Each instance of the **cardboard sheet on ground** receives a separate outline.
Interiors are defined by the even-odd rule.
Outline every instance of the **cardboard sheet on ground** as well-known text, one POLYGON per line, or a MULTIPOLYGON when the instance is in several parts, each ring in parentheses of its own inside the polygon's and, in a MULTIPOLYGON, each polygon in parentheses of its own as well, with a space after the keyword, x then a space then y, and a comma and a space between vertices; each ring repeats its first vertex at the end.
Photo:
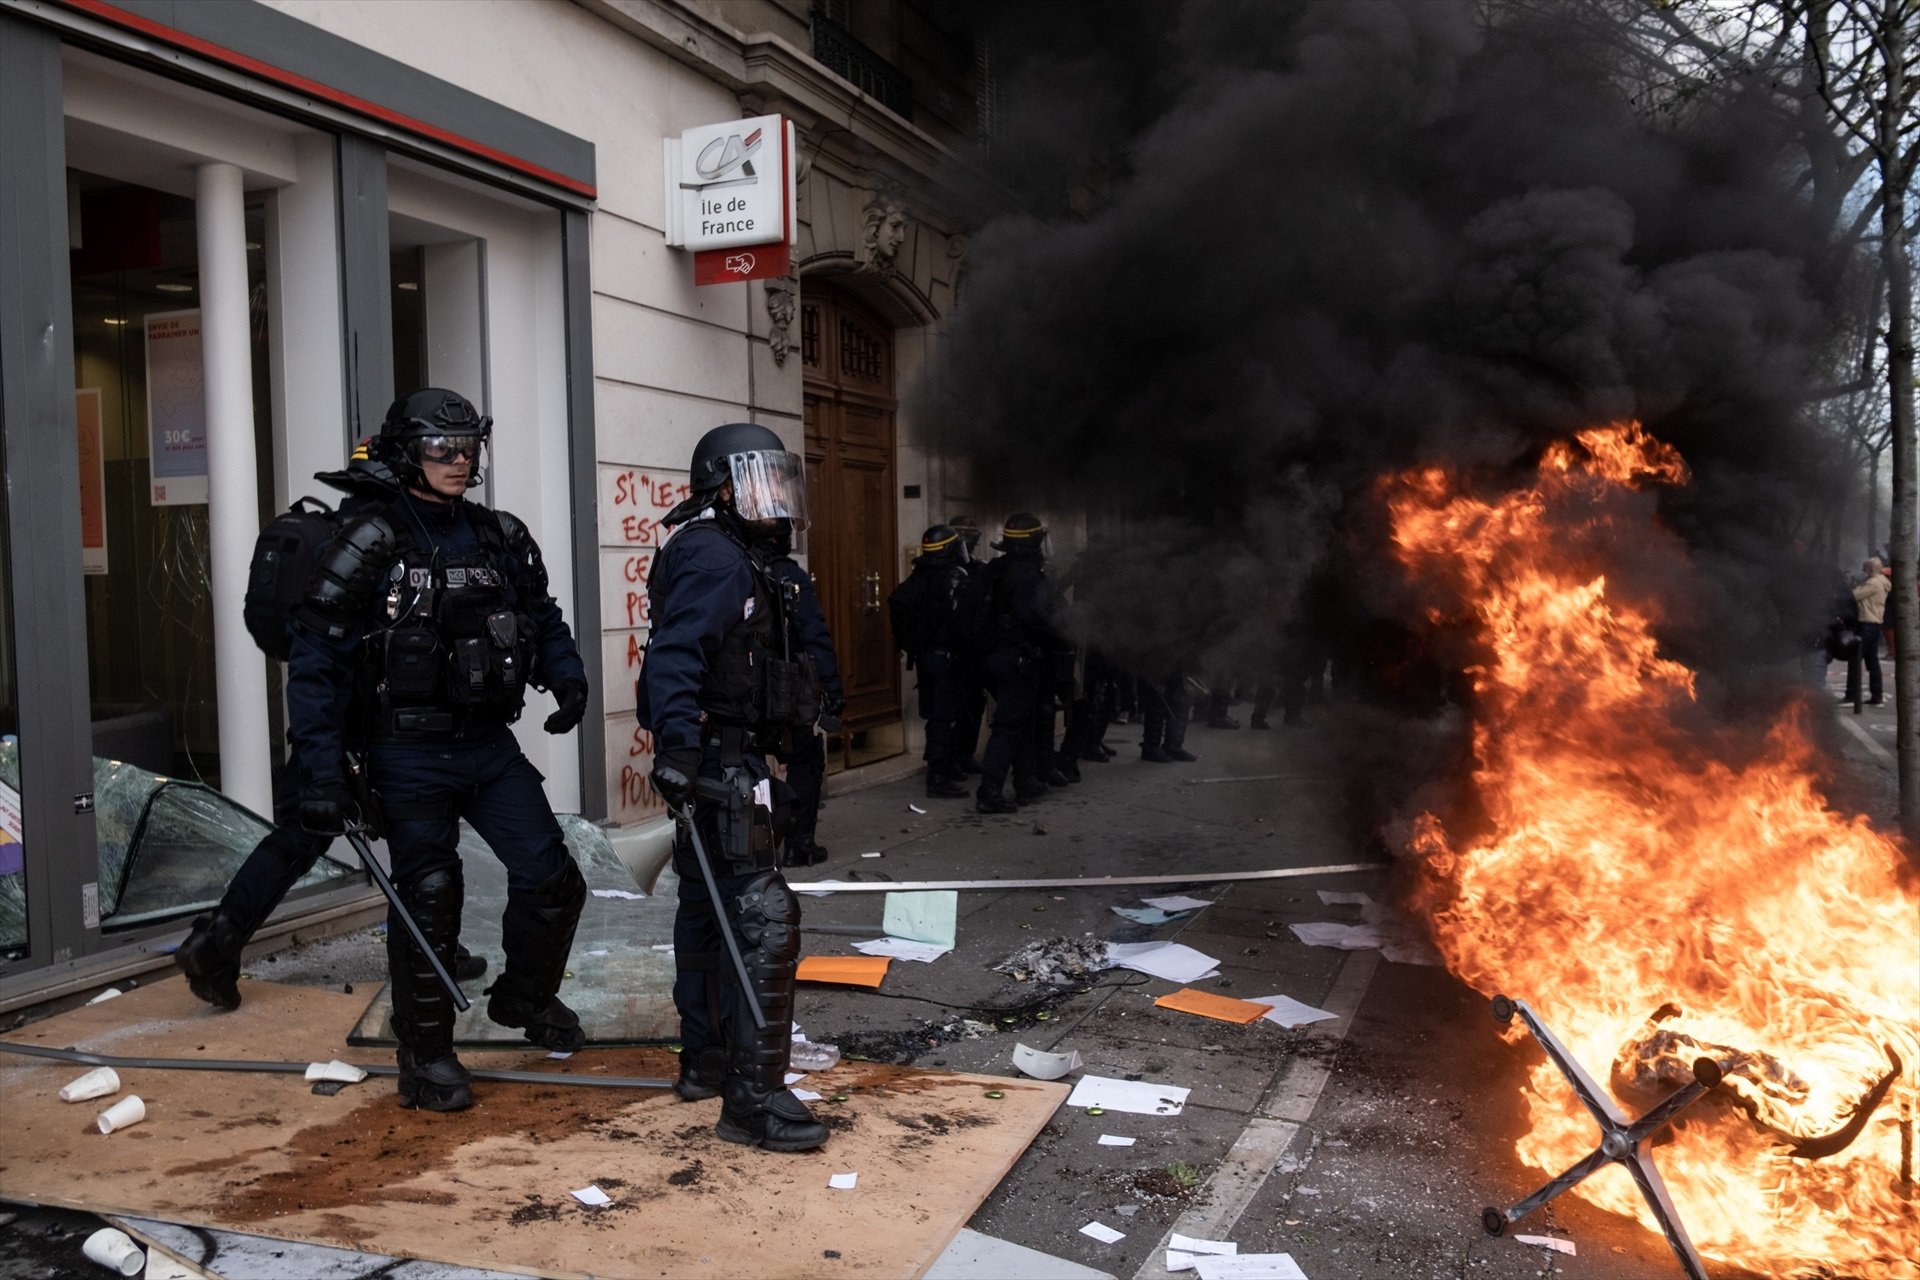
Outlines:
MULTIPOLYGON (((1063 1085, 848 1062, 816 1076, 850 1101, 822 1106, 834 1134, 826 1162, 861 1173, 856 1194, 828 1189, 825 1162, 804 1156, 774 1160, 713 1135, 719 1101, 683 1105, 668 1092, 478 1082, 475 1108, 452 1117, 400 1110, 390 1079, 376 1077, 329 1097, 315 1096, 300 1075, 127 1069, 127 1086, 148 1100, 147 1120, 109 1139, 55 1093, 73 1074, 72 1064, 0 1053, 0 1096, 6 1099, 9 1135, 0 1152, 0 1197, 486 1268, 555 1276, 793 1275, 795 1260, 841 1251, 833 1273, 875 1278, 919 1275, 943 1249, 1057 1108, 1063 1085), (568 1193, 595 1184, 611 1203, 589 1209, 568 1193), (780 1230, 757 1229, 771 1200, 787 1207, 780 1230), (715 1220, 748 1225, 716 1234, 715 1220)), ((256 981, 239 1011, 214 1013, 174 978, 25 1027, 6 1038, 124 1056, 255 1058, 268 1046, 276 1059, 381 1062, 386 1054, 347 1052, 343 1041, 365 998, 256 981)), ((574 1075, 671 1076, 676 1062, 664 1049, 596 1049, 553 1063, 538 1049, 463 1053, 468 1065, 574 1075)))
POLYGON ((1262 1019, 1272 1010, 1266 1005, 1186 988, 1158 997, 1155 1001, 1156 1006, 1164 1007, 1222 1021, 1244 1025, 1262 1019))
POLYGON ((889 936, 950 948, 956 945, 958 891, 937 891, 889 892, 885 895, 882 929, 889 936))
POLYGON ((803 981, 878 988, 885 977, 890 961, 889 957, 863 957, 816 956, 801 958, 796 973, 796 980, 803 981))

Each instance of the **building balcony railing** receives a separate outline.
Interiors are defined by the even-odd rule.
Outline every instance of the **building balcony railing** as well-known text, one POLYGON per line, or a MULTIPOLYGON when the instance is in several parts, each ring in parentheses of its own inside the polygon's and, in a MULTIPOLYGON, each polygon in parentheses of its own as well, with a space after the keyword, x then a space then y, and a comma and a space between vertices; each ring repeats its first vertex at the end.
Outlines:
POLYGON ((813 57, 829 70, 904 118, 912 119, 912 82, 904 73, 859 41, 848 31, 823 13, 815 12, 811 20, 813 57))

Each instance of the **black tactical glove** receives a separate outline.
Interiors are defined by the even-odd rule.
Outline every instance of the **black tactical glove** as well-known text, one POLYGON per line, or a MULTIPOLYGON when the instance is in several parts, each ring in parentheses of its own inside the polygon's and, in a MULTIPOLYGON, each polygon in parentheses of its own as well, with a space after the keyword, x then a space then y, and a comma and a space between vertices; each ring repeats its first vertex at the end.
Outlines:
POLYGON ((565 734, 579 725, 583 718, 587 707, 588 685, 584 680, 568 679, 557 683, 552 690, 558 707, 544 722, 544 730, 551 734, 565 734))
POLYGON ((691 746, 671 749, 656 753, 650 780, 655 790, 670 807, 678 808, 690 801, 702 759, 702 753, 698 747, 691 746))
POLYGON ((344 779, 337 777, 316 777, 308 780, 300 793, 299 814, 302 827, 315 834, 338 835, 344 833, 347 821, 357 815, 358 809, 352 790, 344 779))
POLYGON ((845 706, 845 698, 828 694, 822 701, 821 712, 817 723, 822 730, 828 733, 838 733, 841 728, 841 715, 845 706))

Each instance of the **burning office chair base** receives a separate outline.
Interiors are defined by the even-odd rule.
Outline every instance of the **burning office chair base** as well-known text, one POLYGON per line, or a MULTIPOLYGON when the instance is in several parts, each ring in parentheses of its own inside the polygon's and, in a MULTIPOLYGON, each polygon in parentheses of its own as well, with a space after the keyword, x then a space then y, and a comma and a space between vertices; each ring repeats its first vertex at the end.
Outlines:
POLYGON ((1671 1123, 1680 1112, 1720 1084, 1723 1072, 1711 1058, 1701 1057, 1693 1063, 1694 1079, 1637 1119, 1629 1119, 1524 1002, 1501 995, 1492 1000, 1492 1013, 1504 1024, 1518 1013, 1533 1036, 1565 1076, 1601 1129, 1601 1141, 1592 1153, 1507 1210, 1490 1207, 1482 1212, 1482 1225, 1491 1236, 1503 1235, 1508 1227, 1608 1165, 1618 1163, 1630 1173, 1646 1200, 1689 1280, 1709 1280, 1703 1261, 1692 1244, 1649 1150, 1654 1136, 1671 1123))

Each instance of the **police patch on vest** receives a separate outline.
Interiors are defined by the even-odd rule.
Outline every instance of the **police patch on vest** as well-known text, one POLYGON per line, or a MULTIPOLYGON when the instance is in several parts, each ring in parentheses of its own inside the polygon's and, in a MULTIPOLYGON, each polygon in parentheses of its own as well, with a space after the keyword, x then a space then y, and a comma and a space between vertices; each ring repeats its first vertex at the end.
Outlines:
POLYGON ((412 567, 407 572, 408 584, 410 588, 424 591, 432 586, 432 573, 430 568, 424 567, 412 567))
POLYGON ((484 566, 458 567, 450 567, 446 569, 446 586, 451 589, 461 589, 469 586, 480 587, 497 587, 501 585, 501 577, 493 568, 484 566))

